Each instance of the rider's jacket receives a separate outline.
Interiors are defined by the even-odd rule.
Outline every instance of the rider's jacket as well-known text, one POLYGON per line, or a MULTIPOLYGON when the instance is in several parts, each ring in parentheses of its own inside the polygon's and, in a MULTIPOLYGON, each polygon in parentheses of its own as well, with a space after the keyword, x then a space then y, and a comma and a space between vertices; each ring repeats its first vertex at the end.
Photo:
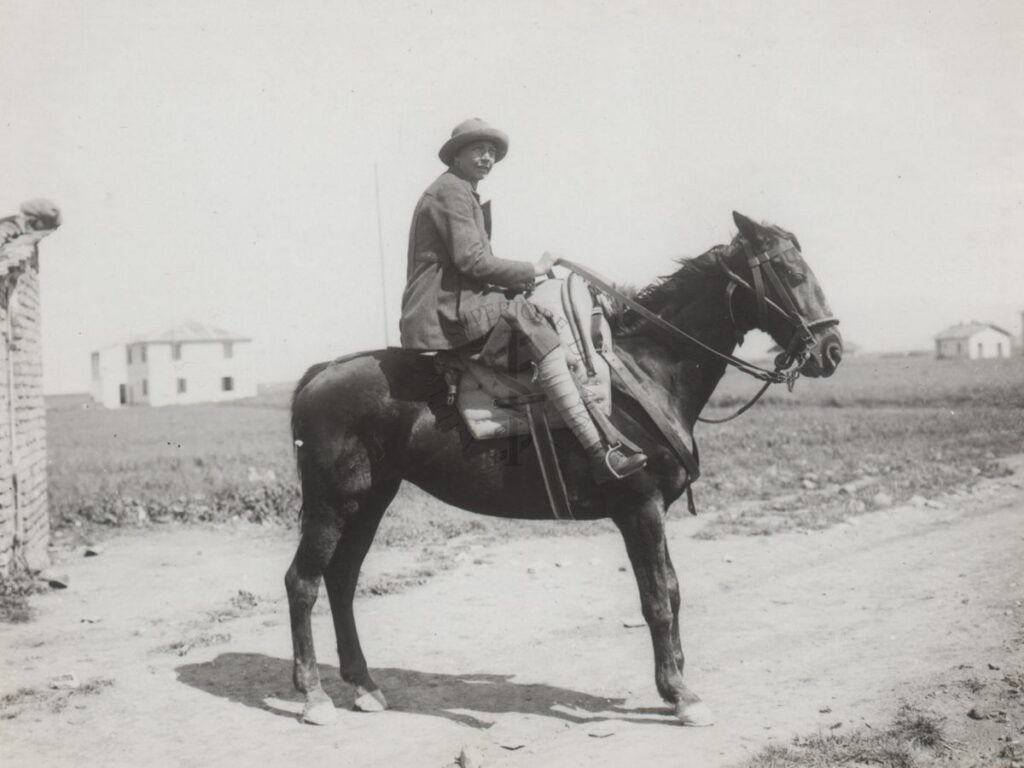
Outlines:
POLYGON ((486 336, 499 320, 512 295, 534 286, 534 265, 529 262, 496 258, 491 250, 489 204, 482 206, 471 184, 449 169, 434 181, 422 195, 414 212, 409 239, 406 289, 403 294, 400 326, 402 347, 416 349, 452 349, 486 336))

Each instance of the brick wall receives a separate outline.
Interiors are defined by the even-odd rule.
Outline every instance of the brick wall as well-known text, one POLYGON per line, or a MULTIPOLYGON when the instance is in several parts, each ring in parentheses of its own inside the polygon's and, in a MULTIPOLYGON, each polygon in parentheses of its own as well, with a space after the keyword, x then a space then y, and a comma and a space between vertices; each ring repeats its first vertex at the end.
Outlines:
MULTIPOLYGON (((9 356, 6 335, 7 305, 0 299, 0 574, 5 573, 9 568, 13 555, 13 549, 15 538, 15 519, 12 458, 10 449, 11 423, 9 416, 9 356)), ((0 278, 0 297, 3 296, 8 278, 0 278)))
POLYGON ((46 477, 46 425, 42 383, 38 257, 37 253, 22 262, 20 268, 0 279, 0 295, 7 292, 8 300, 0 310, 0 328, 5 343, 0 344, 0 519, 0 571, 8 569, 14 557, 23 557, 33 566, 45 564, 49 535, 46 477))

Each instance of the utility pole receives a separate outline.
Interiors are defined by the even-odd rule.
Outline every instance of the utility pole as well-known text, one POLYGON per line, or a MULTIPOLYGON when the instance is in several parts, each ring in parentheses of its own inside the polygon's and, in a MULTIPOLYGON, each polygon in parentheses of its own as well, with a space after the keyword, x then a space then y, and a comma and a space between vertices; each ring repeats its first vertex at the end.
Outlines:
POLYGON ((381 305, 384 328, 384 345, 389 346, 389 332, 390 328, 387 305, 386 273, 382 232, 382 221, 380 201, 380 190, 378 168, 376 161, 374 167, 374 175, 379 255, 381 287, 381 305))

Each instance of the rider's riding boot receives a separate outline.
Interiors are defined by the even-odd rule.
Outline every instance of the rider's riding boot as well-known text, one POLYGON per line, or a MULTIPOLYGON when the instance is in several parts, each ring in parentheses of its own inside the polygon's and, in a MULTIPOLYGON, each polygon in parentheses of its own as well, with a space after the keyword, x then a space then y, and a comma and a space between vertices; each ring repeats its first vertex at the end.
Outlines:
POLYGON ((582 445, 590 460, 595 479, 599 483, 623 478, 643 468, 648 458, 643 453, 631 454, 624 453, 620 446, 606 447, 581 397, 577 385, 568 368, 563 349, 556 348, 539 361, 537 381, 566 424, 582 445))

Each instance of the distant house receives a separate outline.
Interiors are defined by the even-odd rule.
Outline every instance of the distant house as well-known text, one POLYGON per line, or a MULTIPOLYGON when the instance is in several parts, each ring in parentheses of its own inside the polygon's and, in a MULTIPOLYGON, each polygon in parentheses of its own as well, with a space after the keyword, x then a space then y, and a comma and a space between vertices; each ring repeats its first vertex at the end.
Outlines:
POLYGON ((993 324, 972 321, 950 327, 935 337, 937 359, 981 359, 1010 357, 1012 345, 1012 334, 993 324))
POLYGON ((92 353, 92 394, 95 401, 109 408, 136 405, 160 406, 231 400, 255 396, 256 385, 251 366, 250 338, 199 323, 188 322, 161 332, 103 348, 92 353))

